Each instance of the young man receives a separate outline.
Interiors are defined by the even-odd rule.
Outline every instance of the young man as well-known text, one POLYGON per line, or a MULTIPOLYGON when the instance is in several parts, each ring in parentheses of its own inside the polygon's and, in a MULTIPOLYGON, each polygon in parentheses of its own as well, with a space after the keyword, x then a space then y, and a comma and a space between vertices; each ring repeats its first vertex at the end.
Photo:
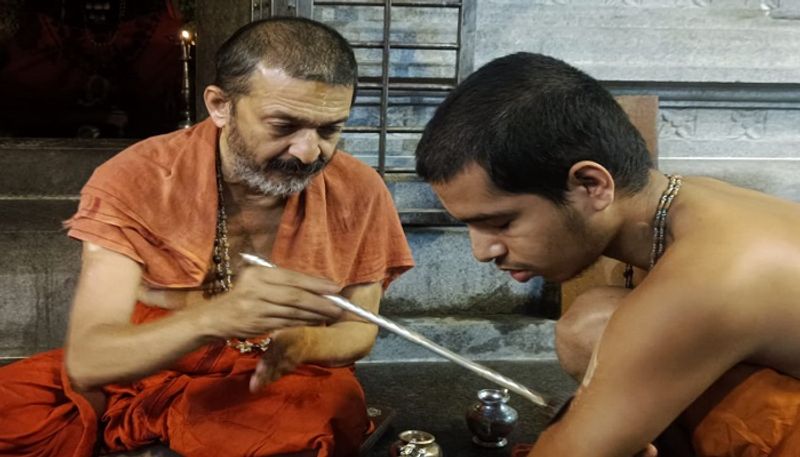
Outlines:
POLYGON ((635 289, 601 288, 586 294, 572 307, 558 328, 558 352, 564 367, 583 381, 566 415, 542 434, 529 456, 628 457, 646 449, 654 455, 649 443, 677 419, 692 430, 695 450, 699 456, 796 456, 800 450, 800 289, 800 205, 708 178, 665 176, 654 169, 642 139, 610 94, 595 80, 563 62, 545 56, 521 53, 494 60, 473 74, 446 99, 428 125, 417 149, 417 172, 430 183, 449 212, 468 225, 474 255, 481 262, 493 262, 520 282, 539 275, 558 283, 578 275, 603 254, 650 272, 635 289))
POLYGON ((131 450, 159 440, 185 456, 259 456, 309 452, 313 455, 354 455, 369 428, 363 394, 350 365, 371 350, 378 328, 345 314, 320 295, 338 293, 376 313, 384 286, 413 263, 390 195, 376 172, 335 147, 349 114, 357 76, 353 51, 338 33, 318 23, 297 18, 254 22, 237 31, 221 48, 217 57, 217 80, 203 95, 211 118, 190 129, 144 140, 99 167, 83 189, 78 213, 67 223, 70 236, 83 241, 82 271, 72 309, 65 353, 55 350, 0 369, 0 454, 91 456, 97 447, 110 451, 131 450), (282 268, 246 267, 239 252, 265 256, 282 268))

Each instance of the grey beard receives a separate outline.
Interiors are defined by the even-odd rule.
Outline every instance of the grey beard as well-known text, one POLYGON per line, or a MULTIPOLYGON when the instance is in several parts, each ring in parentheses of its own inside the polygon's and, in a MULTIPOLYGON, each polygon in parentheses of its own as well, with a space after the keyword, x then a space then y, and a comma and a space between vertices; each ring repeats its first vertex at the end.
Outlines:
POLYGON ((267 178, 261 171, 253 170, 245 160, 236 154, 233 166, 233 174, 241 179, 243 183, 253 190, 257 191, 267 196, 285 198, 293 194, 299 193, 306 188, 315 175, 299 177, 286 177, 279 180, 267 178))

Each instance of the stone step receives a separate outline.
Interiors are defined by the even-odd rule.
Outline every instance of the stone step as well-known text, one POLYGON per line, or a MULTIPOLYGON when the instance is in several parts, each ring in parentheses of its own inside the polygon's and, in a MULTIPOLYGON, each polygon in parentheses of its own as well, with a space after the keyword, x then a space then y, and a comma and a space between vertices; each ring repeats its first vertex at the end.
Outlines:
MULTIPOLYGON (((399 278, 390 288, 382 303, 382 314, 401 318, 451 316, 466 318, 485 315, 542 316, 553 317, 559 312, 555 292, 538 279, 525 284, 518 284, 491 266, 477 263, 471 257, 468 240, 462 228, 420 228, 407 230, 418 266, 399 278)), ((69 239, 59 227, 52 230, 0 230, 0 250, 5 256, 4 272, 0 277, 0 314, 6 317, 0 321, 0 356, 21 356, 62 345, 68 312, 80 266, 80 243, 69 239)), ((48 224, 57 227, 55 219, 48 224)), ((0 216, 9 214, 0 210, 0 216)))
POLYGON ((401 211, 408 209, 443 210, 442 205, 428 183, 425 182, 415 174, 411 173, 385 173, 384 178, 387 186, 393 196, 395 204, 401 211))
POLYGON ((0 196, 0 232, 60 232, 64 221, 72 216, 78 207, 78 196, 46 196, 38 195, 36 196, 0 196))
POLYGON ((382 302, 382 311, 389 314, 409 316, 420 315, 524 314, 547 317, 555 316, 558 312, 557 291, 552 285, 548 285, 540 278, 535 278, 524 284, 517 283, 508 275, 498 270, 491 264, 481 264, 473 258, 466 229, 462 227, 406 227, 406 232, 417 266, 406 273, 392 284, 382 302))
MULTIPOLYGON (((555 358, 554 337, 554 321, 522 315, 511 314, 474 317, 402 317, 386 316, 396 323, 414 331, 456 353, 472 360, 549 360, 555 358)), ((426 349, 382 328, 375 346, 370 354, 362 363, 441 361, 446 359, 426 349)))
POLYGON ((0 195, 13 196, 40 195, 44 196, 63 195, 78 195, 81 188, 96 167, 130 144, 134 140, 99 140, 38 138, 34 139, 18 138, 0 138, 0 170, 3 170, 4 179, 0 183, 0 195))

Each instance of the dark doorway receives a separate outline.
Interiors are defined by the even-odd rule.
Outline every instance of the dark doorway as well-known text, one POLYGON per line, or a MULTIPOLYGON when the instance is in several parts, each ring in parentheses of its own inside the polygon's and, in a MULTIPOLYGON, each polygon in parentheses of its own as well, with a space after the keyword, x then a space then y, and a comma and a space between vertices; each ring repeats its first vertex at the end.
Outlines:
POLYGON ((0 136, 31 137, 139 138, 175 130, 178 124, 181 105, 181 53, 179 35, 182 26, 191 19, 194 3, 175 0, 0 0, 0 136))

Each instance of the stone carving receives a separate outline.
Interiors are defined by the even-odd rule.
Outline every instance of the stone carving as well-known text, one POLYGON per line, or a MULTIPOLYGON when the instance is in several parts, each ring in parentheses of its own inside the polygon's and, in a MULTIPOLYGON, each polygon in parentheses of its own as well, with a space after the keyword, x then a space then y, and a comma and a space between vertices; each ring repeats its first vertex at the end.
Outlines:
POLYGON ((604 5, 609 6, 626 6, 639 7, 643 5, 643 0, 604 0, 604 5))
POLYGON ((781 0, 760 0, 760 6, 762 10, 769 11, 780 8, 781 6, 781 0))
POLYGON ((674 5, 677 7, 697 7, 702 8, 709 7, 713 0, 674 0, 674 5))
POLYGON ((675 137, 685 139, 691 138, 695 136, 697 129, 697 110, 662 110, 659 125, 659 137, 666 138, 675 137))
POLYGON ((732 124, 729 131, 729 137, 735 139, 758 139, 762 138, 766 131, 767 117, 767 110, 734 110, 731 115, 732 124))

